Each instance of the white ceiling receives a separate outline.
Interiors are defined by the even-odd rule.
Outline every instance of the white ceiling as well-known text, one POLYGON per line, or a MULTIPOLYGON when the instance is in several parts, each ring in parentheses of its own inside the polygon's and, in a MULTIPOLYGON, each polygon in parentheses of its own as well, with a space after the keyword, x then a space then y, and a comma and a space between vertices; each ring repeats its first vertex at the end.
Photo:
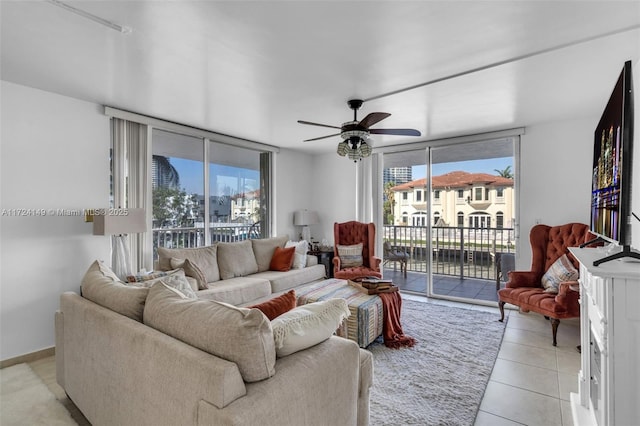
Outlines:
POLYGON ((640 59, 640 1, 132 1, 70 1, 65 3, 133 30, 125 35, 46 1, 1 1, 1 78, 8 81, 259 142, 311 152, 333 152, 339 137, 306 144, 301 140, 336 133, 331 129, 297 124, 298 119, 334 125, 353 119, 345 101, 351 98, 378 99, 366 101, 358 117, 374 111, 390 112, 392 116, 372 127, 383 128, 414 127, 424 134, 419 138, 372 135, 375 146, 472 134, 571 118, 599 115, 626 60, 640 59))

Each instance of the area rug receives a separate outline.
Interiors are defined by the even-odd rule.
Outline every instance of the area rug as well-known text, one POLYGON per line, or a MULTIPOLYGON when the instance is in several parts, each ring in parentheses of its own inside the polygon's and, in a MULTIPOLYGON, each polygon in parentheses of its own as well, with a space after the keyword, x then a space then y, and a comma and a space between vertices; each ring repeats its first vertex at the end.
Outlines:
POLYGON ((374 384, 372 388, 370 402, 370 422, 372 426, 391 425, 473 425, 496 359, 504 335, 505 323, 498 322, 499 314, 473 310, 403 299, 402 312, 402 325, 405 333, 415 338, 417 342, 413 348, 388 349, 379 338, 367 348, 374 354, 374 384))
POLYGON ((19 364, 0 370, 1 391, 0 396, 0 425, 5 426, 15 425, 46 426, 58 426, 77 425, 63 405, 59 402, 37 375, 25 364, 19 364))

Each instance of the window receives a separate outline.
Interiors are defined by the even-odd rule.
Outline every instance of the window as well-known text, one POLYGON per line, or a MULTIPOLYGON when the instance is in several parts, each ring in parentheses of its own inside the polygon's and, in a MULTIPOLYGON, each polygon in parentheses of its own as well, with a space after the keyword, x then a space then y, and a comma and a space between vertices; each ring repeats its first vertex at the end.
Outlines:
POLYGON ((261 187, 262 176, 268 182, 263 166, 262 156, 267 154, 254 150, 221 143, 202 138, 178 134, 153 128, 152 145, 151 186, 153 202, 153 231, 154 259, 156 255, 155 248, 160 246, 174 248, 203 246, 219 241, 233 241, 250 238, 258 238, 269 234, 262 225, 267 203, 261 187), (208 156, 206 163, 203 158, 206 152, 208 156))
POLYGON ((418 190, 415 191, 416 195, 416 198, 415 198, 417 202, 423 201, 422 200, 422 191, 418 190))
POLYGON ((457 213, 457 226, 461 228, 464 227, 464 213, 460 211, 460 212, 457 213))
POLYGON ((402 192, 402 199, 403 201, 407 201, 408 199, 408 192, 404 191, 406 192, 402 192))
POLYGON ((469 216, 469 227, 477 229, 489 228, 491 225, 491 217, 486 213, 474 213, 469 216))
POLYGON ((438 226, 438 222, 440 219, 440 214, 439 212, 435 212, 433 218, 433 224, 434 226, 438 226))
POLYGON ((440 190, 435 190, 434 193, 434 198, 435 202, 440 202, 440 190))
POLYGON ((496 213, 496 228, 502 229, 503 227, 504 229, 504 215, 502 211, 500 211, 496 213))
POLYGON ((496 188, 496 197, 499 198, 503 198, 504 196, 504 189, 503 187, 500 187, 496 188))
POLYGON ((475 189, 474 195, 474 199, 475 201, 479 201, 483 200, 483 188, 477 187, 475 189))
POLYGON ((459 200, 463 200, 464 198, 464 190, 460 189, 457 192, 457 197, 459 200))

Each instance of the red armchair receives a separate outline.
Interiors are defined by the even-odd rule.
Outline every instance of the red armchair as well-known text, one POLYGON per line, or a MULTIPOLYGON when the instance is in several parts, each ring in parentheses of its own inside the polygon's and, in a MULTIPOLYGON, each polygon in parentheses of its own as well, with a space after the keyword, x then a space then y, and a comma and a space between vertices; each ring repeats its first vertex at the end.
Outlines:
POLYGON ((499 307, 501 314, 500 322, 504 320, 504 306, 506 302, 520 307, 523 312, 533 311, 541 314, 551 320, 553 339, 553 346, 557 345, 557 329, 561 319, 580 317, 579 298, 579 292, 571 288, 578 288, 578 281, 568 281, 560 283, 558 293, 546 293, 541 280, 546 271, 552 266, 557 259, 565 253, 576 269, 579 270, 578 261, 568 252, 567 247, 578 246, 595 238, 590 232, 588 225, 577 223, 571 223, 559 226, 536 225, 532 228, 530 234, 530 241, 532 249, 532 265, 530 271, 511 271, 505 288, 498 291, 499 307))
POLYGON ((351 279, 363 276, 373 276, 381 278, 380 265, 382 258, 374 256, 375 244, 375 225, 372 223, 363 223, 355 221, 341 223, 334 223, 334 256, 333 260, 334 270, 334 277, 342 279, 351 279), (354 245, 363 243, 362 252, 362 266, 344 267, 339 256, 338 245, 354 245))

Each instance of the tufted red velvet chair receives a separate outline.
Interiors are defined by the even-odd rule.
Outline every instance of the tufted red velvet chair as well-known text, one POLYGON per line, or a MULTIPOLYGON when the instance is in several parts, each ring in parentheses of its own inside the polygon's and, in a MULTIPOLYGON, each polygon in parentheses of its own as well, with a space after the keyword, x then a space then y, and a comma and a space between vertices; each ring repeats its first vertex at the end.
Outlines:
POLYGON ((363 276, 373 276, 381 278, 380 266, 381 258, 374 255, 375 241, 375 225, 372 223, 363 223, 355 221, 350 221, 343 223, 334 223, 334 256, 333 260, 334 268, 334 277, 342 279, 351 279, 363 276), (363 260, 363 265, 358 267, 342 268, 340 259, 338 253, 338 245, 353 245, 363 243, 363 248, 362 252, 363 260))
POLYGON ((553 346, 557 345, 556 335, 560 319, 580 317, 579 298, 579 292, 572 290, 571 286, 577 287, 578 283, 574 281, 560 283, 558 294, 545 292, 541 282, 542 276, 560 256, 566 254, 578 271, 578 262, 568 251, 568 247, 574 247, 591 240, 596 237, 589 232, 589 226, 578 223, 570 223, 559 226, 536 225, 532 228, 530 234, 530 241, 532 249, 532 265, 530 271, 511 271, 505 288, 498 291, 499 305, 501 316, 500 322, 504 320, 504 306, 506 302, 520 307, 523 312, 533 311, 541 314, 551 320, 553 339, 553 346))

